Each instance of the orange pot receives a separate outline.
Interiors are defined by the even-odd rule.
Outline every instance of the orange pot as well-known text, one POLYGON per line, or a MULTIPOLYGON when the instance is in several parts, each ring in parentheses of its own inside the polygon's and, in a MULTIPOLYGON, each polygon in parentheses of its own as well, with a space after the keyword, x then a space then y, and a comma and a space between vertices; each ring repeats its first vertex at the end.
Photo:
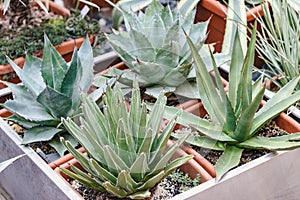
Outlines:
MULTIPOLYGON (((195 19, 195 22, 201 22, 206 21, 210 18, 210 22, 208 26, 208 36, 206 40, 206 43, 215 43, 215 52, 220 52, 222 48, 222 45, 225 31, 226 23, 226 13, 228 9, 225 5, 216 0, 203 0, 198 3, 197 8, 195 19)), ((257 16, 263 16, 263 11, 261 6, 260 5, 253 8, 246 12, 247 18, 248 27, 251 28, 257 16)), ((260 59, 259 60, 258 55, 256 52, 255 62, 255 66, 260 67, 262 66, 264 62, 260 59)), ((258 25, 258 31, 259 29, 259 23, 258 25)), ((250 34, 250 32, 247 33, 250 34)))
MULTIPOLYGON (((111 5, 104 0, 90 0, 90 2, 94 3, 100 7, 111 7, 111 5)), ((75 0, 64 0, 63 3, 64 1, 64 6, 69 9, 74 8, 76 7, 77 1, 75 0)), ((82 2, 80 2, 79 7, 79 9, 82 9, 85 4, 82 2)), ((115 3, 119 1, 117 0, 111 0, 111 2, 115 3)))

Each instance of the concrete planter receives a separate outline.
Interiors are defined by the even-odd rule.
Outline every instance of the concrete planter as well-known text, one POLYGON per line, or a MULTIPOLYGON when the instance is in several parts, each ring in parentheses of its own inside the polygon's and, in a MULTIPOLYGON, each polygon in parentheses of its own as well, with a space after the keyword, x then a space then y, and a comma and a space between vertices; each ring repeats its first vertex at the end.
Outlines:
POLYGON ((35 153, 31 148, 21 145, 21 139, 0 117, 0 162, 1 162, 18 155, 25 154, 27 155, 16 161, 1 173, 0 174, 0 185, 8 194, 13 199, 40 199, 54 200, 58 198, 64 200, 70 199, 75 200, 79 199, 76 193, 68 187, 64 181, 46 164, 44 160, 35 153))
POLYGON ((294 159, 300 157, 300 148, 292 151, 279 153, 271 153, 250 162, 227 173, 220 182, 216 183, 215 179, 206 182, 184 193, 178 195, 171 200, 180 200, 187 199, 191 200, 206 199, 226 199, 247 200, 251 199, 266 200, 272 200, 276 199, 280 200, 291 199, 298 199, 300 195, 299 184, 300 170, 299 172, 300 164, 300 159, 294 159))

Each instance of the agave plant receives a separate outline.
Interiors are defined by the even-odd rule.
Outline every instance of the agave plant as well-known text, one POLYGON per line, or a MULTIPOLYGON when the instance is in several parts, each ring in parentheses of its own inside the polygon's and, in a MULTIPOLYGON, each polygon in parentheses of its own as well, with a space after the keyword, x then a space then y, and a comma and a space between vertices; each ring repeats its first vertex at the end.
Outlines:
MULTIPOLYGON (((26 130, 22 143, 26 144, 39 141, 50 141, 50 145, 52 146, 62 155, 65 149, 56 135, 66 134, 66 130, 60 125, 61 121, 61 117, 76 116, 80 111, 80 93, 86 93, 92 84, 93 76, 93 59, 92 48, 87 37, 78 52, 75 46, 75 48, 70 66, 66 62, 56 50, 50 42, 45 34, 44 54, 42 59, 26 54, 26 61, 22 70, 11 59, 7 58, 9 63, 20 78, 23 84, 6 83, 13 93, 15 99, 6 101, 2 106, 11 112, 13 116, 7 119, 13 121, 23 126, 26 130)), ((67 136, 75 144, 75 140, 67 136)))
MULTIPOLYGON (((190 136, 186 142, 197 146, 215 150, 224 151, 216 164, 217 181, 229 170, 238 165, 244 149, 267 149, 272 151, 281 150, 287 150, 300 147, 300 142, 295 140, 300 140, 300 133, 269 138, 258 136, 256 134, 260 128, 273 118, 300 99, 300 91, 293 93, 293 91, 299 81, 300 77, 294 78, 261 108, 258 110, 264 94, 264 88, 259 80, 252 85, 251 73, 254 60, 254 52, 256 33, 256 28, 252 31, 252 36, 245 59, 243 59, 243 53, 238 34, 236 34, 230 67, 229 78, 229 90, 227 95, 221 83, 220 75, 215 64, 214 69, 217 86, 216 88, 203 62, 191 40, 188 39, 193 55, 196 68, 198 89, 201 96, 203 104, 212 121, 205 120, 197 116, 187 112, 183 112, 178 118, 177 122, 183 125, 192 127, 202 134, 190 136)), ((168 120, 179 109, 168 107, 167 106, 165 116, 168 120)), ((176 138, 181 138, 183 134, 173 134, 172 136, 176 138)))
POLYGON ((106 35, 112 47, 130 70, 126 71, 111 71, 110 74, 118 74, 123 73, 120 82, 127 84, 131 84, 133 79, 137 77, 140 87, 146 87, 147 89, 159 87, 156 97, 163 88, 167 91, 172 92, 179 86, 186 82, 192 68, 192 56, 185 36, 183 30, 190 35, 191 39, 196 45, 199 51, 206 37, 208 22, 193 24, 195 11, 187 10, 187 13, 181 13, 178 8, 172 10, 168 7, 162 6, 159 1, 153 0, 150 5, 146 8, 145 13, 141 12, 137 13, 122 11, 127 31, 123 32, 114 31, 114 33, 106 35))
MULTIPOLYGON (((120 0, 116 2, 116 5, 112 4, 115 3, 108 0, 106 1, 113 6, 114 6, 112 13, 112 27, 116 29, 120 26, 123 20, 122 12, 118 11, 120 10, 115 7, 121 8, 123 11, 130 12, 135 12, 140 10, 148 6, 154 0, 145 0, 141 1, 131 0, 120 0)), ((178 2, 177 1, 178 6, 178 10, 179 9, 181 13, 185 13, 189 12, 197 5, 200 0, 182 0, 178 2)), ((168 1, 164 3, 166 4, 170 4, 174 2, 172 2, 168 1)))
POLYGON ((88 157, 77 151, 66 141, 62 137, 62 142, 79 162, 85 171, 71 165, 71 171, 61 167, 62 172, 77 180, 90 188, 104 192, 108 192, 120 198, 128 197, 134 199, 144 199, 150 196, 149 189, 153 187, 172 171, 192 158, 192 156, 181 157, 174 160, 170 160, 177 148, 182 144, 186 137, 181 138, 170 146, 166 147, 167 142, 175 125, 175 118, 172 119, 169 124, 160 131, 160 127, 165 106, 166 101, 166 97, 162 95, 157 100, 152 111, 148 116, 146 106, 141 100, 138 85, 135 81, 134 85, 130 110, 128 111, 126 105, 121 89, 117 84, 113 91, 109 86, 106 90, 106 94, 103 98, 104 105, 102 112, 95 102, 83 95, 82 100, 83 119, 81 118, 81 126, 79 126, 69 118, 62 120, 63 124, 87 151, 88 157))

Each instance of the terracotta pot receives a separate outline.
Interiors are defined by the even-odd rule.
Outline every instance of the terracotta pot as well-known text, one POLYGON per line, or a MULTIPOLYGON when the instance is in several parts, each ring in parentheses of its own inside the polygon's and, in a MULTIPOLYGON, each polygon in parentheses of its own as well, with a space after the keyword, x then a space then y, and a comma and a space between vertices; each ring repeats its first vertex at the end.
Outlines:
MULTIPOLYGON (((77 1, 75 0, 63 0, 64 4, 65 7, 69 9, 74 8, 76 7, 77 1)), ((111 7, 111 5, 104 0, 90 0, 90 2, 94 3, 100 7, 111 7)), ((79 9, 82 9, 85 4, 81 2, 79 5, 79 9)), ((115 3, 119 0, 113 0, 111 2, 115 3)))
MULTIPOLYGON (((210 22, 208 26, 208 36, 206 42, 207 43, 215 43, 214 48, 215 48, 215 52, 220 52, 222 48, 222 45, 225 31, 226 23, 226 13, 228 9, 225 5, 216 0, 202 0, 197 6, 196 16, 195 17, 195 22, 201 22, 206 21, 210 18, 210 22)), ((252 26, 256 18, 255 16, 261 16, 263 15, 263 11, 261 6, 260 5, 250 9, 250 11, 247 11, 247 19, 248 27, 252 26)), ((259 60, 258 55, 256 52, 255 61, 255 66, 260 67, 262 66, 264 62, 260 59, 259 60)), ((258 25, 258 31, 259 29, 259 23, 258 25)), ((250 34, 250 32, 247 33, 250 34)))
MULTIPOLYGON (((49 11, 55 13, 55 14, 69 17, 71 15, 69 10, 66 8, 62 6, 61 6, 53 1, 49 1, 43 0, 41 1, 46 5, 47 2, 49 6, 49 11)), ((3 16, 3 6, 1 3, 0 8, 0 17, 3 16)))

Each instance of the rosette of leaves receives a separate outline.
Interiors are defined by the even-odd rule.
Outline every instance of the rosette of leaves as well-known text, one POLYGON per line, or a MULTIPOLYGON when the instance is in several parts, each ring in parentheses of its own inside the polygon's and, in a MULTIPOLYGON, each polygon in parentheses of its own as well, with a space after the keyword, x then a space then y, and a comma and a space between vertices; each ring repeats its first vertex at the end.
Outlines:
POLYGON ((161 123, 166 102, 166 98, 162 93, 157 100, 151 113, 147 113, 146 105, 141 102, 138 85, 135 81, 129 112, 127 109, 125 100, 119 85, 116 85, 113 90, 108 86, 106 90, 106 94, 103 98, 104 105, 101 111, 97 104, 85 95, 81 96, 83 102, 82 107, 83 115, 80 126, 69 118, 61 120, 68 130, 79 142, 87 151, 88 157, 75 150, 69 142, 62 138, 62 142, 68 149, 83 167, 84 171, 71 164, 71 171, 61 167, 62 172, 77 180, 83 184, 93 189, 110 193, 119 198, 128 197, 134 199, 145 199, 152 194, 148 191, 175 169, 192 158, 192 155, 171 160, 172 156, 176 150, 183 142, 188 135, 177 141, 168 147, 166 145, 176 122, 175 116, 161 131, 161 123))
MULTIPOLYGON (((215 150, 224 151, 216 164, 217 181, 229 170, 239 164, 242 153, 245 149, 264 149, 273 151, 280 150, 288 150, 300 147, 300 133, 293 134, 268 138, 255 135, 259 129, 276 116, 300 99, 300 91, 293 93, 294 89, 299 81, 300 77, 294 78, 259 109, 260 104, 263 98, 265 88, 262 85, 261 80, 257 80, 252 86, 252 68, 254 60, 254 55, 256 32, 256 24, 255 26, 245 59, 243 53, 238 34, 236 34, 232 53, 229 76, 229 90, 227 95, 222 85, 219 72, 215 64, 214 67, 216 87, 195 47, 190 39, 188 39, 193 55, 196 68, 198 89, 201 96, 201 100, 212 121, 205 120, 197 116, 187 112, 183 112, 178 118, 177 122, 183 125, 191 127, 202 134, 197 135, 193 135, 188 138, 186 142, 197 146, 215 150)), ((171 119, 173 114, 179 110, 176 108, 167 107, 165 114, 166 119, 171 119)), ((180 138, 185 134, 173 134, 172 136, 176 138, 180 138)))
POLYGON ((107 37, 112 47, 118 55, 130 70, 124 71, 113 69, 108 73, 113 75, 122 73, 122 77, 118 80, 127 85, 132 84, 132 81, 136 76, 140 86, 147 88, 146 93, 157 97, 162 89, 166 92, 174 92, 176 88, 186 82, 189 78, 192 67, 192 56, 185 36, 183 30, 190 35, 191 39, 196 45, 198 52, 203 44, 206 37, 208 22, 194 24, 195 10, 189 11, 185 13, 181 13, 178 8, 172 10, 168 7, 162 6, 159 1, 153 0, 144 13, 141 11, 137 13, 122 11, 127 32, 116 31, 112 34, 106 34, 107 37))
POLYGON ((5 82, 12 91, 15 99, 6 101, 2 106, 14 114, 8 120, 14 121, 26 129, 22 143, 26 144, 39 141, 49 141, 50 145, 54 147, 61 156, 65 150, 64 146, 60 143, 58 135, 63 135, 71 140, 73 144, 77 143, 74 139, 70 138, 63 126, 60 125, 62 117, 73 117, 80 113, 80 93, 86 93, 92 84, 93 76, 93 58, 92 49, 88 38, 85 39, 79 51, 75 47, 71 63, 69 66, 62 57, 56 50, 50 42, 45 34, 44 53, 42 59, 27 54, 25 63, 23 69, 18 66, 9 58, 7 58, 9 63, 21 80, 23 85, 5 82))

